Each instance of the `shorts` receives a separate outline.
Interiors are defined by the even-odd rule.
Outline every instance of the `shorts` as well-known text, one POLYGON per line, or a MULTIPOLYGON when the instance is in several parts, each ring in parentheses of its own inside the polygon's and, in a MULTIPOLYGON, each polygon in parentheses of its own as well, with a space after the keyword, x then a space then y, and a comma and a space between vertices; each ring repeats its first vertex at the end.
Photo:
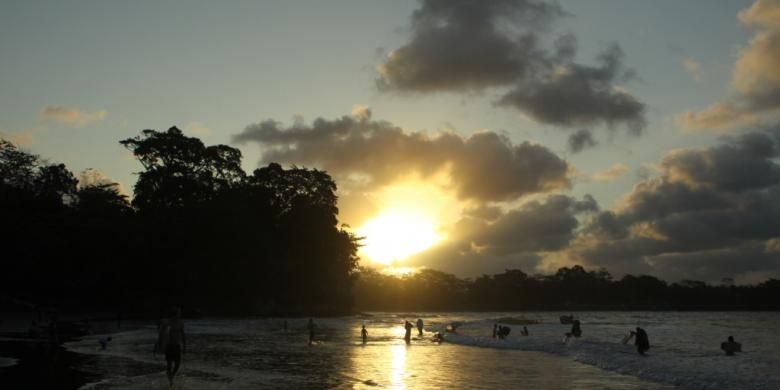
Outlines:
POLYGON ((169 344, 165 350, 165 354, 166 360, 171 361, 171 360, 176 361, 180 361, 181 359, 181 346, 177 344, 169 344))

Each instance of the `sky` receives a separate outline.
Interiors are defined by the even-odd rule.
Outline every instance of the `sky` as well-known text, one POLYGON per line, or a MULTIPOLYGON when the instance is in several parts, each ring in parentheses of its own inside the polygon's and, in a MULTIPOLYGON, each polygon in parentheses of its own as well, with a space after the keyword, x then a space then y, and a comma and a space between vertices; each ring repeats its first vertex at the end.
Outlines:
POLYGON ((164 130, 174 125, 209 144, 225 144, 241 149, 247 172, 272 161, 327 170, 339 184, 340 220, 364 237, 363 264, 401 268, 429 267, 468 277, 520 268, 528 273, 549 272, 563 266, 605 267, 615 275, 648 273, 668 280, 693 279, 717 282, 728 277, 745 284, 780 276, 780 126, 780 1, 575 0, 554 2, 537 0, 309 1, 135 1, 6 1, 0 2, 0 136, 51 161, 63 162, 75 173, 91 168, 120 183, 130 196, 140 166, 117 141, 139 135, 142 129, 164 130))

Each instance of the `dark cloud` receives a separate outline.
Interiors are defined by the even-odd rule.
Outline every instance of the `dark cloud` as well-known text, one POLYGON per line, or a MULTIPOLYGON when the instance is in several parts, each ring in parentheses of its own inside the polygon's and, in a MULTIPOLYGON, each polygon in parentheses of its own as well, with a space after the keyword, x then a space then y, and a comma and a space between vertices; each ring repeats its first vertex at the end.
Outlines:
POLYGON ((598 211, 598 206, 593 198, 587 194, 581 201, 565 195, 548 195, 542 200, 528 202, 497 217, 486 220, 468 214, 453 228, 454 236, 448 239, 447 244, 421 254, 406 263, 424 265, 464 275, 474 275, 485 272, 498 272, 508 268, 521 268, 533 272, 542 259, 541 252, 557 251, 567 247, 574 238, 580 224, 577 217, 582 214, 598 211))
POLYGON ((752 275, 776 275, 780 265, 780 252, 775 244, 780 235, 780 167, 775 161, 780 155, 780 126, 723 140, 722 144, 713 147, 672 151, 661 162, 659 175, 637 184, 616 210, 600 212, 590 221, 568 251, 573 260, 624 272, 649 272, 669 279, 700 278, 714 282, 725 276, 746 280, 752 275))
POLYGON ((424 0, 412 16, 412 37, 406 44, 393 51, 379 68, 378 86, 380 90, 407 92, 468 91, 492 87, 513 87, 497 104, 518 109, 543 123, 564 127, 605 124, 610 127, 626 125, 633 134, 639 134, 644 126, 644 104, 616 84, 630 80, 633 73, 623 67, 623 51, 615 44, 599 56, 597 66, 580 65, 574 62, 577 50, 576 38, 570 34, 559 36, 549 50, 544 44, 555 21, 564 16, 564 11, 556 5, 532 0, 508 0, 490 1, 468 0, 424 0))
POLYGON ((237 143, 255 142, 259 144, 263 153, 261 163, 276 162, 319 167, 338 177, 345 178, 356 175, 366 178, 369 186, 384 185, 413 172, 426 177, 445 169, 449 169, 453 188, 461 199, 472 199, 480 201, 498 201, 511 200, 530 194, 567 188, 570 184, 567 174, 569 170, 568 164, 544 146, 527 142, 513 144, 505 137, 493 132, 482 132, 466 137, 444 132, 431 136, 421 132, 408 133, 388 122, 371 120, 369 111, 361 111, 361 116, 345 116, 335 120, 317 119, 310 125, 299 123, 286 127, 271 120, 248 126, 242 133, 233 136, 233 141, 237 143))
POLYGON ((591 130, 587 129, 580 129, 573 133, 569 136, 568 141, 569 149, 574 153, 578 153, 587 148, 593 147, 597 145, 597 141, 595 139, 591 130))
POLYGON ((615 45, 600 55, 598 61, 600 65, 593 67, 572 63, 559 65, 534 78, 528 78, 519 82, 517 86, 500 99, 498 104, 514 107, 526 113, 540 122, 565 127, 587 125, 605 124, 611 128, 624 123, 633 135, 639 135, 644 127, 644 104, 625 91, 616 87, 614 83, 629 80, 631 73, 624 70, 622 65, 623 51, 615 45))
POLYGON ((407 44, 391 52, 387 60, 380 68, 380 77, 377 81, 380 89, 392 89, 401 91, 424 92, 476 89, 488 86, 505 85, 525 75, 540 60, 543 53, 539 51, 536 31, 543 30, 553 21, 563 15, 561 9, 556 5, 530 0, 499 0, 495 1, 463 0, 425 0, 412 16, 412 37, 407 44))
POLYGON ((770 158, 780 156, 780 130, 776 128, 770 130, 749 133, 727 140, 727 144, 705 150, 685 150, 669 153, 662 162, 661 168, 669 173, 670 178, 696 186, 707 186, 717 190, 730 191, 741 191, 765 187, 780 181, 780 167, 770 158))

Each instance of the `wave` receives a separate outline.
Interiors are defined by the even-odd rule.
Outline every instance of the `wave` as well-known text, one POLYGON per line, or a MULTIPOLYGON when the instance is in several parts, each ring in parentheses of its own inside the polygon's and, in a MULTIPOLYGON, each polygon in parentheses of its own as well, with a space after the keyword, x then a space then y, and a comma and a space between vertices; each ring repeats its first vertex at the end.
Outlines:
MULTIPOLYGON (((542 352, 569 357, 579 362, 622 374, 634 376, 643 379, 693 389, 780 389, 780 378, 772 373, 774 369, 768 368, 765 361, 750 358, 749 353, 730 358, 714 348, 702 350, 690 345, 670 343, 653 345, 653 329, 649 329, 652 347, 646 356, 639 355, 631 344, 626 345, 620 342, 631 328, 617 324, 599 325, 583 322, 584 335, 580 338, 572 338, 566 343, 562 342, 563 334, 569 330, 568 325, 552 324, 527 325, 530 333, 527 338, 514 333, 504 340, 491 338, 493 320, 469 321, 458 328, 458 333, 446 334, 446 341, 454 344, 488 348, 520 350, 542 352)), ((657 331, 659 336, 667 332, 657 331)))

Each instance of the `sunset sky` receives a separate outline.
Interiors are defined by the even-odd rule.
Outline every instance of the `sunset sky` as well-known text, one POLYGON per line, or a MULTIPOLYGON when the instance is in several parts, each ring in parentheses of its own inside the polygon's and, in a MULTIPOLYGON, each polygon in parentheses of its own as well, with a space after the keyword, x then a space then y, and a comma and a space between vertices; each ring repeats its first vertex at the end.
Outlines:
POLYGON ((518 267, 531 274, 574 264, 606 268, 615 275, 647 273, 670 280, 691 279, 718 281, 728 276, 743 284, 780 276, 780 126, 780 1, 573 0, 419 1, 339 1, 115 1, 3 1, 0 5, 0 135, 43 157, 66 164, 75 173, 92 167, 120 183, 129 195, 140 166, 117 141, 138 135, 141 129, 164 130, 174 125, 210 144, 227 144, 241 149, 247 172, 272 161, 327 170, 339 184, 340 220, 365 237, 364 263, 400 267, 428 267, 468 277, 518 267))

